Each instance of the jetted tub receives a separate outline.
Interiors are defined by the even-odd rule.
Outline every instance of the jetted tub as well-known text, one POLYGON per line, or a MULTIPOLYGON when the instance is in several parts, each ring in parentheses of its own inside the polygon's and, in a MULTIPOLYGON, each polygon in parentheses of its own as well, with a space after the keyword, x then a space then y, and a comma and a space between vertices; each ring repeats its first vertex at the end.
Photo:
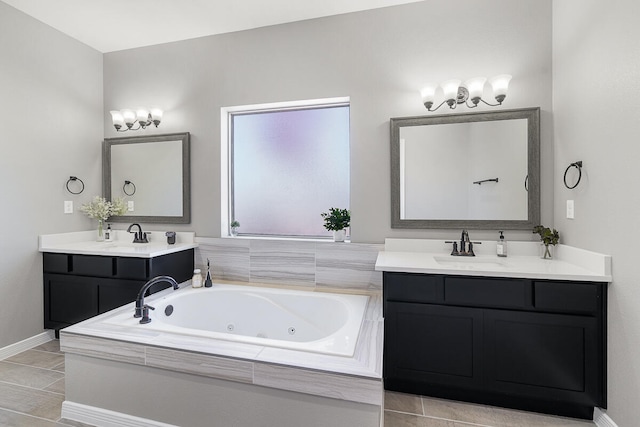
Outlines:
POLYGON ((105 323, 134 328, 224 340, 349 357, 353 355, 369 297, 365 296, 233 285, 215 284, 210 288, 195 288, 187 287, 170 293, 158 299, 148 298, 144 302, 156 308, 150 312, 151 323, 141 325, 138 318, 133 318, 133 311, 106 319, 105 323))

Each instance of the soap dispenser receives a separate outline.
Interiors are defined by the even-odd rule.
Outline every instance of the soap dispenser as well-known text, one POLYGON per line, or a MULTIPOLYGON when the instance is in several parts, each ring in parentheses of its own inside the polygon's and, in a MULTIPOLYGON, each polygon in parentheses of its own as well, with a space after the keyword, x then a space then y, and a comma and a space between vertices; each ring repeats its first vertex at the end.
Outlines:
POLYGON ((109 223, 105 232, 105 241, 109 242, 113 241, 113 232, 110 225, 109 223))
POLYGON ((503 232, 504 231, 499 231, 500 234, 499 239, 497 242, 497 256, 502 257, 506 257, 507 255, 507 243, 504 237, 503 232))

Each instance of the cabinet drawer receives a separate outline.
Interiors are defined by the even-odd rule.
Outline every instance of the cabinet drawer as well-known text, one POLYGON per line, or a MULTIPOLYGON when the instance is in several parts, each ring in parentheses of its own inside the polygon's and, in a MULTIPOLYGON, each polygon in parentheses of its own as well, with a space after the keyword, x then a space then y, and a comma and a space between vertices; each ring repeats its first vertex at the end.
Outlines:
POLYGON ((112 277, 114 272, 114 258, 102 256, 82 255, 72 255, 72 274, 77 275, 100 277, 112 277))
POLYGON ((599 286, 594 283, 541 282, 534 282, 534 305, 536 309, 563 312, 593 313, 598 311, 600 298, 599 286))
POLYGON ((146 280, 149 276, 149 261, 143 258, 119 257, 117 260, 117 272, 116 277, 121 278, 146 280))
POLYGON ((384 273, 384 299, 389 301, 420 302, 425 303, 440 302, 444 301, 443 276, 403 273, 384 273))
POLYGON ((43 253, 43 271, 53 273, 68 273, 70 269, 70 256, 66 254, 52 253, 43 253))
POLYGON ((520 308, 531 307, 530 286, 528 280, 492 278, 460 277, 450 276, 445 278, 445 300, 447 304, 456 304, 489 307, 506 308, 520 308))

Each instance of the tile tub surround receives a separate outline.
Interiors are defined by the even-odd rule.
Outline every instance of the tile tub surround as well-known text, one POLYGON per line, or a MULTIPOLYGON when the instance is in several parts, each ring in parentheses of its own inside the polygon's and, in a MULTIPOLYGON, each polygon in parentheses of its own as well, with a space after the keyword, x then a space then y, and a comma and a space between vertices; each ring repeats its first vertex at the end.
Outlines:
POLYGON ((133 235, 123 230, 113 230, 114 240, 110 242, 96 242, 96 230, 44 235, 39 236, 39 252, 109 256, 145 258, 151 258, 198 247, 195 241, 195 232, 176 232, 176 244, 169 245, 164 231, 143 231, 149 234, 149 243, 140 244, 140 243, 133 244, 133 235))
POLYGON ((446 244, 443 240, 413 239, 386 239, 384 251, 379 253, 375 267, 377 271, 458 275, 524 278, 537 279, 612 282, 611 261, 610 256, 564 245, 557 245, 555 258, 551 260, 543 260, 538 256, 539 242, 508 242, 508 257, 500 258, 496 256, 496 241, 483 241, 481 245, 474 245, 475 257, 458 257, 450 256, 451 244, 446 244))
POLYGON ((199 237, 195 239, 199 246, 196 250, 196 264, 204 273, 206 269, 207 257, 210 261, 213 279, 229 281, 286 285, 311 289, 348 289, 365 291, 372 290, 380 291, 382 284, 382 274, 374 270, 377 255, 385 246, 381 244, 337 243, 326 241, 246 238, 217 238, 199 237))
MULTIPOLYGON (((133 312, 133 304, 112 311, 72 326, 61 331, 61 350, 67 354, 67 365, 75 356, 83 364, 88 358, 99 364, 113 362, 123 369, 127 366, 142 366, 150 372, 169 371, 177 375, 185 375, 281 390, 343 401, 343 405, 352 404, 381 409, 383 390, 381 377, 382 365, 382 328, 380 294, 374 294, 370 299, 356 346, 356 352, 353 358, 309 353, 219 340, 214 340, 149 331, 132 330, 102 322, 106 318, 126 312, 133 312)), ((152 304, 154 300, 173 290, 168 289, 147 298, 145 302, 152 304)))

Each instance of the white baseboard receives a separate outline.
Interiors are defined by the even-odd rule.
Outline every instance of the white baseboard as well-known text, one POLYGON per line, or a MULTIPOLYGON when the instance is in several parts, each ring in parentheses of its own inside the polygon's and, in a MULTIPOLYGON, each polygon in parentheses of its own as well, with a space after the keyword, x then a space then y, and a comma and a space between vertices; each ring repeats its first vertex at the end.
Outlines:
POLYGON ((596 407, 594 410, 594 423, 599 427, 618 427, 616 423, 605 413, 599 408, 596 407))
POLYGON ((68 401, 63 401, 62 406, 61 417, 70 420, 94 425, 104 427, 180 427, 174 425, 148 419, 138 417, 122 413, 68 401))
POLYGON ((40 334, 2 348, 0 348, 0 360, 3 360, 27 350, 55 339, 55 331, 51 330, 48 330, 40 334))

